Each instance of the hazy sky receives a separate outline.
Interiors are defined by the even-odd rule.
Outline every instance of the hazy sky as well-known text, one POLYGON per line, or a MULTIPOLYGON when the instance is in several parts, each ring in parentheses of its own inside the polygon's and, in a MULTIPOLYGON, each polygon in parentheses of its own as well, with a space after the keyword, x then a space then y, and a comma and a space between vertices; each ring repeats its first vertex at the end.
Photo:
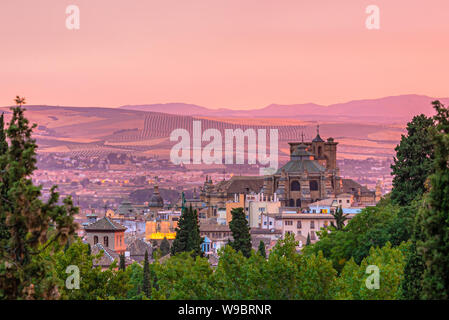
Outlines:
POLYGON ((449 1, 442 0, 174 0, 0 0, 0 105, 11 105, 14 95, 24 95, 31 104, 86 106, 117 106, 127 104, 178 102, 192 103, 208 107, 249 108, 262 107, 272 103, 290 104, 310 102, 328 104, 363 98, 372 98, 409 93, 424 94, 436 97, 449 97, 449 1), (380 30, 369 30, 365 28, 366 8, 370 3, 380 7, 380 30), (67 5, 76 4, 80 9, 80 30, 68 30, 65 25, 67 5))

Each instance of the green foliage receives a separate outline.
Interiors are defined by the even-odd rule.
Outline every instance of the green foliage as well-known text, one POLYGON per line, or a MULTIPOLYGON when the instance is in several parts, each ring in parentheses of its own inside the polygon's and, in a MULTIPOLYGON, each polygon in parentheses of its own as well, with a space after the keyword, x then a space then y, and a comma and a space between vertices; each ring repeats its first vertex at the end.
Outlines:
POLYGON ((127 298, 127 293, 130 288, 129 281, 130 271, 116 270, 118 264, 114 263, 107 269, 102 271, 100 267, 93 267, 95 259, 99 259, 103 253, 101 252, 97 255, 88 255, 88 245, 84 244, 78 239, 72 243, 66 251, 60 251, 53 255, 47 252, 46 256, 51 258, 52 261, 47 264, 54 265, 54 271, 59 281, 58 289, 61 294, 61 299, 80 300, 86 300, 123 299, 127 298), (74 265, 79 268, 80 274, 80 289, 68 289, 65 285, 65 281, 69 275, 65 272, 70 265, 74 265))
MULTIPOLYGON (((6 160, 6 154, 8 150, 8 144, 6 138, 6 134, 4 124, 4 114, 2 113, 0 120, 0 178, 6 168, 7 163, 6 160)), ((9 238, 8 230, 6 226, 6 213, 4 210, 0 210, 0 240, 9 238)), ((1 204, 2 198, 6 196, 7 188, 7 184, 0 183, 0 202, 1 204)))
POLYGON ((258 250, 258 254, 264 258, 268 257, 266 255, 265 245, 263 241, 261 240, 259 244, 258 250))
POLYGON ((424 264, 422 256, 417 250, 415 241, 413 241, 410 246, 409 250, 406 257, 406 263, 404 267, 404 275, 403 280, 401 285, 402 293, 401 298, 405 300, 418 300, 421 298, 422 290, 422 280, 424 269, 424 264))
POLYGON ((24 99, 17 97, 16 102, 17 106, 12 108, 12 117, 6 132, 0 129, 0 167, 1 171, 0 182, 0 222, 3 226, 0 232, 0 298, 13 299, 53 299, 59 297, 55 278, 49 276, 51 269, 46 257, 42 253, 47 249, 54 253, 62 250, 68 238, 74 234, 76 226, 73 221, 73 217, 77 212, 70 197, 64 199, 62 205, 58 205, 60 195, 55 191, 56 187, 51 187, 49 198, 46 202, 41 200, 41 187, 33 185, 31 178, 33 172, 36 168, 36 150, 37 146, 31 132, 36 125, 30 126, 24 115, 24 99), (9 143, 5 144, 4 134, 9 143))
POLYGON ((150 296, 151 298, 151 292, 150 273, 150 268, 149 263, 148 252, 146 249, 144 259, 143 273, 142 282, 142 290, 144 295, 149 298, 150 296))
POLYGON ((429 128, 434 127, 434 120, 422 114, 414 117, 407 125, 407 135, 402 135, 400 143, 395 149, 396 153, 394 160, 394 164, 391 166, 393 178, 393 189, 391 193, 391 198, 394 204, 405 205, 410 204, 412 200, 422 196, 425 191, 425 182, 427 178, 432 171, 433 145, 431 135, 429 128))
POLYGON ((126 267, 125 261, 125 257, 124 254, 120 254, 120 261, 119 266, 120 270, 125 271, 126 267))
POLYGON ((351 258, 345 265, 341 273, 336 282, 335 293, 335 299, 341 299, 372 300, 390 300, 399 299, 401 295, 401 283, 403 279, 403 270, 405 263, 405 252, 409 244, 404 244, 393 249, 390 243, 388 243, 381 248, 377 247, 371 247, 369 256, 363 259, 360 266, 351 258), (379 289, 369 288, 366 283, 370 275, 367 271, 367 266, 374 266, 378 267, 379 273, 379 289))
POLYGON ((305 256, 300 266, 298 277, 301 279, 300 284, 300 294, 299 298, 309 300, 315 299, 322 300, 332 299, 337 271, 332 267, 332 262, 324 258, 323 254, 321 251, 316 254, 305 256))
MULTIPOLYGON (((345 221, 348 219, 348 215, 343 213, 343 210, 341 205, 335 212, 332 212, 332 216, 334 217, 336 224, 336 226, 335 226, 337 230, 341 230, 343 229, 345 225, 345 221)), ((334 225, 333 223, 332 221, 332 225, 334 225)))
POLYGON ((127 292, 127 299, 136 300, 140 300, 145 298, 144 294, 143 293, 143 269, 138 263, 134 262, 134 263, 130 265, 127 269, 129 270, 129 288, 127 292))
POLYGON ((245 258, 241 251, 237 252, 230 246, 226 245, 219 253, 219 263, 214 273, 213 282, 215 286, 215 299, 263 299, 264 293, 263 287, 267 285, 264 281, 264 266, 266 262, 260 255, 252 254, 249 259, 245 258))
POLYGON ((0 117, 0 156, 6 154, 6 153, 8 149, 8 144, 6 138, 6 133, 4 129, 5 128, 4 123, 4 114, 3 111, 0 117))
POLYGON ((337 271, 341 271, 347 261, 353 258, 356 264, 360 264, 363 259, 368 256, 371 247, 383 247, 388 241, 394 246, 399 246, 401 242, 409 240, 413 229, 413 220, 418 207, 420 203, 414 201, 410 207, 403 208, 391 203, 390 199, 386 198, 374 207, 367 207, 360 213, 350 220, 343 230, 325 230, 319 234, 320 240, 310 246, 306 246, 303 250, 305 254, 316 253, 322 251, 325 257, 332 260, 334 267, 337 271))
POLYGON ((170 253, 170 244, 168 240, 167 240, 165 236, 161 243, 160 248, 162 256, 164 256, 170 253))
POLYGON ((321 253, 304 257, 296 252, 297 244, 292 235, 286 235, 285 239, 279 240, 267 259, 253 252, 249 258, 245 258, 242 252, 236 252, 231 246, 226 246, 220 253, 220 260, 214 275, 214 282, 216 286, 216 298, 221 299, 331 299, 336 272, 332 267, 332 263, 324 258, 321 253))
POLYGON ((154 299, 177 299, 188 300, 193 299, 198 300, 210 299, 213 293, 212 270, 207 259, 202 257, 192 257, 189 252, 183 252, 171 257, 163 263, 156 262, 152 264, 157 278, 158 288, 153 290, 153 295, 154 299))
POLYGON ((232 218, 229 224, 229 227, 232 233, 233 241, 230 243, 234 250, 242 252, 245 257, 250 257, 252 248, 251 241, 250 229, 246 218, 244 213, 243 208, 235 208, 231 210, 232 218))
POLYGON ((424 204, 419 213, 419 221, 423 239, 417 242, 418 252, 422 255, 425 265, 422 284, 423 288, 422 297, 425 299, 449 299, 449 274, 448 270, 449 262, 449 167, 448 163, 449 155, 449 109, 445 108, 438 100, 432 103, 438 114, 434 117, 436 123, 436 127, 432 129, 433 142, 435 146, 434 174, 430 175, 430 189, 424 200, 424 204))
POLYGON ((171 252, 172 255, 183 252, 190 252, 194 256, 202 256, 201 246, 203 239, 200 235, 198 218, 197 211, 192 209, 192 206, 184 209, 178 222, 178 225, 176 229, 176 237, 172 243, 171 252))

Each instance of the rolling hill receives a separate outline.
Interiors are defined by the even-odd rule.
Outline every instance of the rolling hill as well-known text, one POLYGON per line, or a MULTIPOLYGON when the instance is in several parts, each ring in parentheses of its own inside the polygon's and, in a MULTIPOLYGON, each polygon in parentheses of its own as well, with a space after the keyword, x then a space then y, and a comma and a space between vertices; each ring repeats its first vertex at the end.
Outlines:
MULTIPOLYGON (((241 118, 210 116, 200 116, 180 115, 155 112, 148 112, 118 108, 87 108, 51 106, 35 106, 31 105, 27 107, 26 116, 34 123, 39 124, 34 134, 39 146, 38 152, 49 153, 57 153, 67 155, 86 155, 90 156, 103 155, 110 153, 128 153, 144 156, 157 156, 161 158, 168 158, 170 150, 175 143, 169 141, 170 134, 174 129, 183 128, 192 133, 193 120, 201 120, 202 130, 211 128, 218 129, 223 135, 225 129, 268 129, 279 129, 279 154, 282 159, 288 157, 289 151, 287 143, 291 141, 299 141, 303 132, 306 140, 311 140, 316 134, 316 122, 320 122, 320 133, 323 138, 334 137, 339 143, 339 158, 391 157, 403 131, 405 121, 401 124, 394 124, 356 121, 354 117, 351 121, 327 121, 320 115, 314 116, 310 115, 311 121, 282 118, 241 118)), ((6 107, 0 109, 5 113, 7 121, 11 112, 6 107)))

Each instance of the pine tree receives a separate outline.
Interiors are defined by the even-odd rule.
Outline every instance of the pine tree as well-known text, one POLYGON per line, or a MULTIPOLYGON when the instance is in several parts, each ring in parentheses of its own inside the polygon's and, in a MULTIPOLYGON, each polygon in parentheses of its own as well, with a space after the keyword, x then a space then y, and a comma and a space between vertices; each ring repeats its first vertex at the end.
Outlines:
POLYGON ((263 241, 261 240, 259 244, 258 250, 258 254, 259 254, 264 258, 266 258, 266 254, 265 245, 263 241))
POLYGON ((170 251, 170 244, 166 237, 165 236, 161 243, 160 248, 162 253, 162 257, 163 256, 167 255, 170 251))
MULTIPOLYGON (((336 228, 337 230, 341 230, 343 229, 345 225, 345 221, 349 218, 347 218, 348 215, 343 213, 343 211, 342 206, 339 206, 336 211, 332 213, 333 218, 334 217, 336 224, 336 228)), ((333 225, 334 225, 333 221, 332 224, 333 225)))
POLYGON ((192 256, 202 256, 201 245, 204 239, 200 236, 199 223, 198 218, 197 211, 192 209, 192 205, 187 209, 185 207, 178 222, 178 225, 176 229, 176 236, 172 244, 171 250, 171 254, 174 255, 181 252, 192 252, 192 256))
POLYGON ((437 113, 434 117, 437 125, 432 130, 433 141, 435 149, 434 173, 430 177, 430 189, 424 200, 424 205, 419 214, 420 224, 422 232, 422 240, 417 243, 419 253, 422 254, 425 265, 423 277, 423 291, 422 298, 427 299, 449 299, 449 274, 448 270, 449 262, 449 169, 448 161, 449 157, 449 109, 445 108, 439 101, 434 101, 433 105, 437 113))
POLYGON ((125 258, 124 254, 120 254, 120 260, 119 269, 123 271, 127 270, 126 269, 125 258))
POLYGON ((143 292, 147 298, 150 298, 151 291, 150 276, 150 269, 148 256, 148 252, 146 249, 144 259, 143 280, 143 282, 142 286, 143 292))
POLYGON ((236 208, 231 210, 232 218, 231 222, 229 224, 230 229, 232 233, 233 240, 231 243, 231 247, 236 251, 241 251, 246 258, 251 257, 251 247, 252 249, 251 240, 250 229, 248 225, 248 222, 246 218, 244 213, 243 208, 236 208))
POLYGON ((310 245, 311 243, 310 234, 309 232, 306 240, 306 246, 310 245))
POLYGON ((0 167, 2 171, 0 178, 0 214, 4 228, 0 241, 0 298, 9 299, 33 299, 40 298, 49 299, 58 298, 56 279, 47 276, 51 267, 41 253, 45 250, 54 252, 62 250, 68 238, 74 235, 76 227, 72 217, 79 211, 74 207, 70 197, 63 200, 63 205, 58 205, 59 197, 55 186, 50 189, 49 199, 45 202, 41 198, 41 187, 34 186, 31 177, 36 167, 36 150, 37 146, 32 136, 32 130, 36 125, 30 126, 24 115, 25 109, 21 107, 25 102, 23 98, 17 97, 16 102, 17 106, 11 108, 12 116, 6 134, 9 144, 6 151, 0 155, 0 167))
POLYGON ((412 200, 422 196, 425 191, 425 182, 427 178, 432 172, 432 164, 434 155, 432 139, 430 128, 434 127, 434 120, 422 114, 414 117, 407 125, 407 135, 402 135, 400 144, 395 147, 396 155, 391 166, 393 178, 393 188, 391 194, 391 199, 393 203, 405 206, 411 203, 412 200))

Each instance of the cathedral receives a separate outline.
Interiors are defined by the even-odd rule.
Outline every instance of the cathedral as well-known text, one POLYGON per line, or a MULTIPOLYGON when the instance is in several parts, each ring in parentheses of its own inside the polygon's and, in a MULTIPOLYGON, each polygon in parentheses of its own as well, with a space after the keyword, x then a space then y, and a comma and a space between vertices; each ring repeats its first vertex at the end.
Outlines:
POLYGON ((375 192, 370 190, 351 179, 341 179, 337 161, 337 143, 330 136, 326 141, 321 138, 318 125, 316 136, 312 141, 305 142, 303 137, 301 142, 290 142, 290 160, 272 175, 262 176, 234 176, 229 180, 218 181, 215 185, 208 176, 201 191, 199 201, 203 204, 198 211, 206 217, 216 216, 217 209, 225 207, 225 203, 234 199, 238 194, 256 194, 261 193, 268 199, 276 199, 280 201, 282 207, 307 208, 311 203, 321 200, 334 197, 345 192, 353 195, 355 202, 359 205, 372 205, 377 201, 375 192))
POLYGON ((281 201, 281 205, 287 207, 307 207, 310 203, 327 198, 329 198, 342 192, 342 180, 339 175, 339 171, 336 160, 337 146, 338 142, 334 142, 333 138, 328 138, 326 142, 320 137, 319 130, 317 126, 317 136, 310 142, 290 142, 290 160, 273 175, 265 177, 262 192, 266 197, 272 197, 275 193, 277 198, 281 201))

